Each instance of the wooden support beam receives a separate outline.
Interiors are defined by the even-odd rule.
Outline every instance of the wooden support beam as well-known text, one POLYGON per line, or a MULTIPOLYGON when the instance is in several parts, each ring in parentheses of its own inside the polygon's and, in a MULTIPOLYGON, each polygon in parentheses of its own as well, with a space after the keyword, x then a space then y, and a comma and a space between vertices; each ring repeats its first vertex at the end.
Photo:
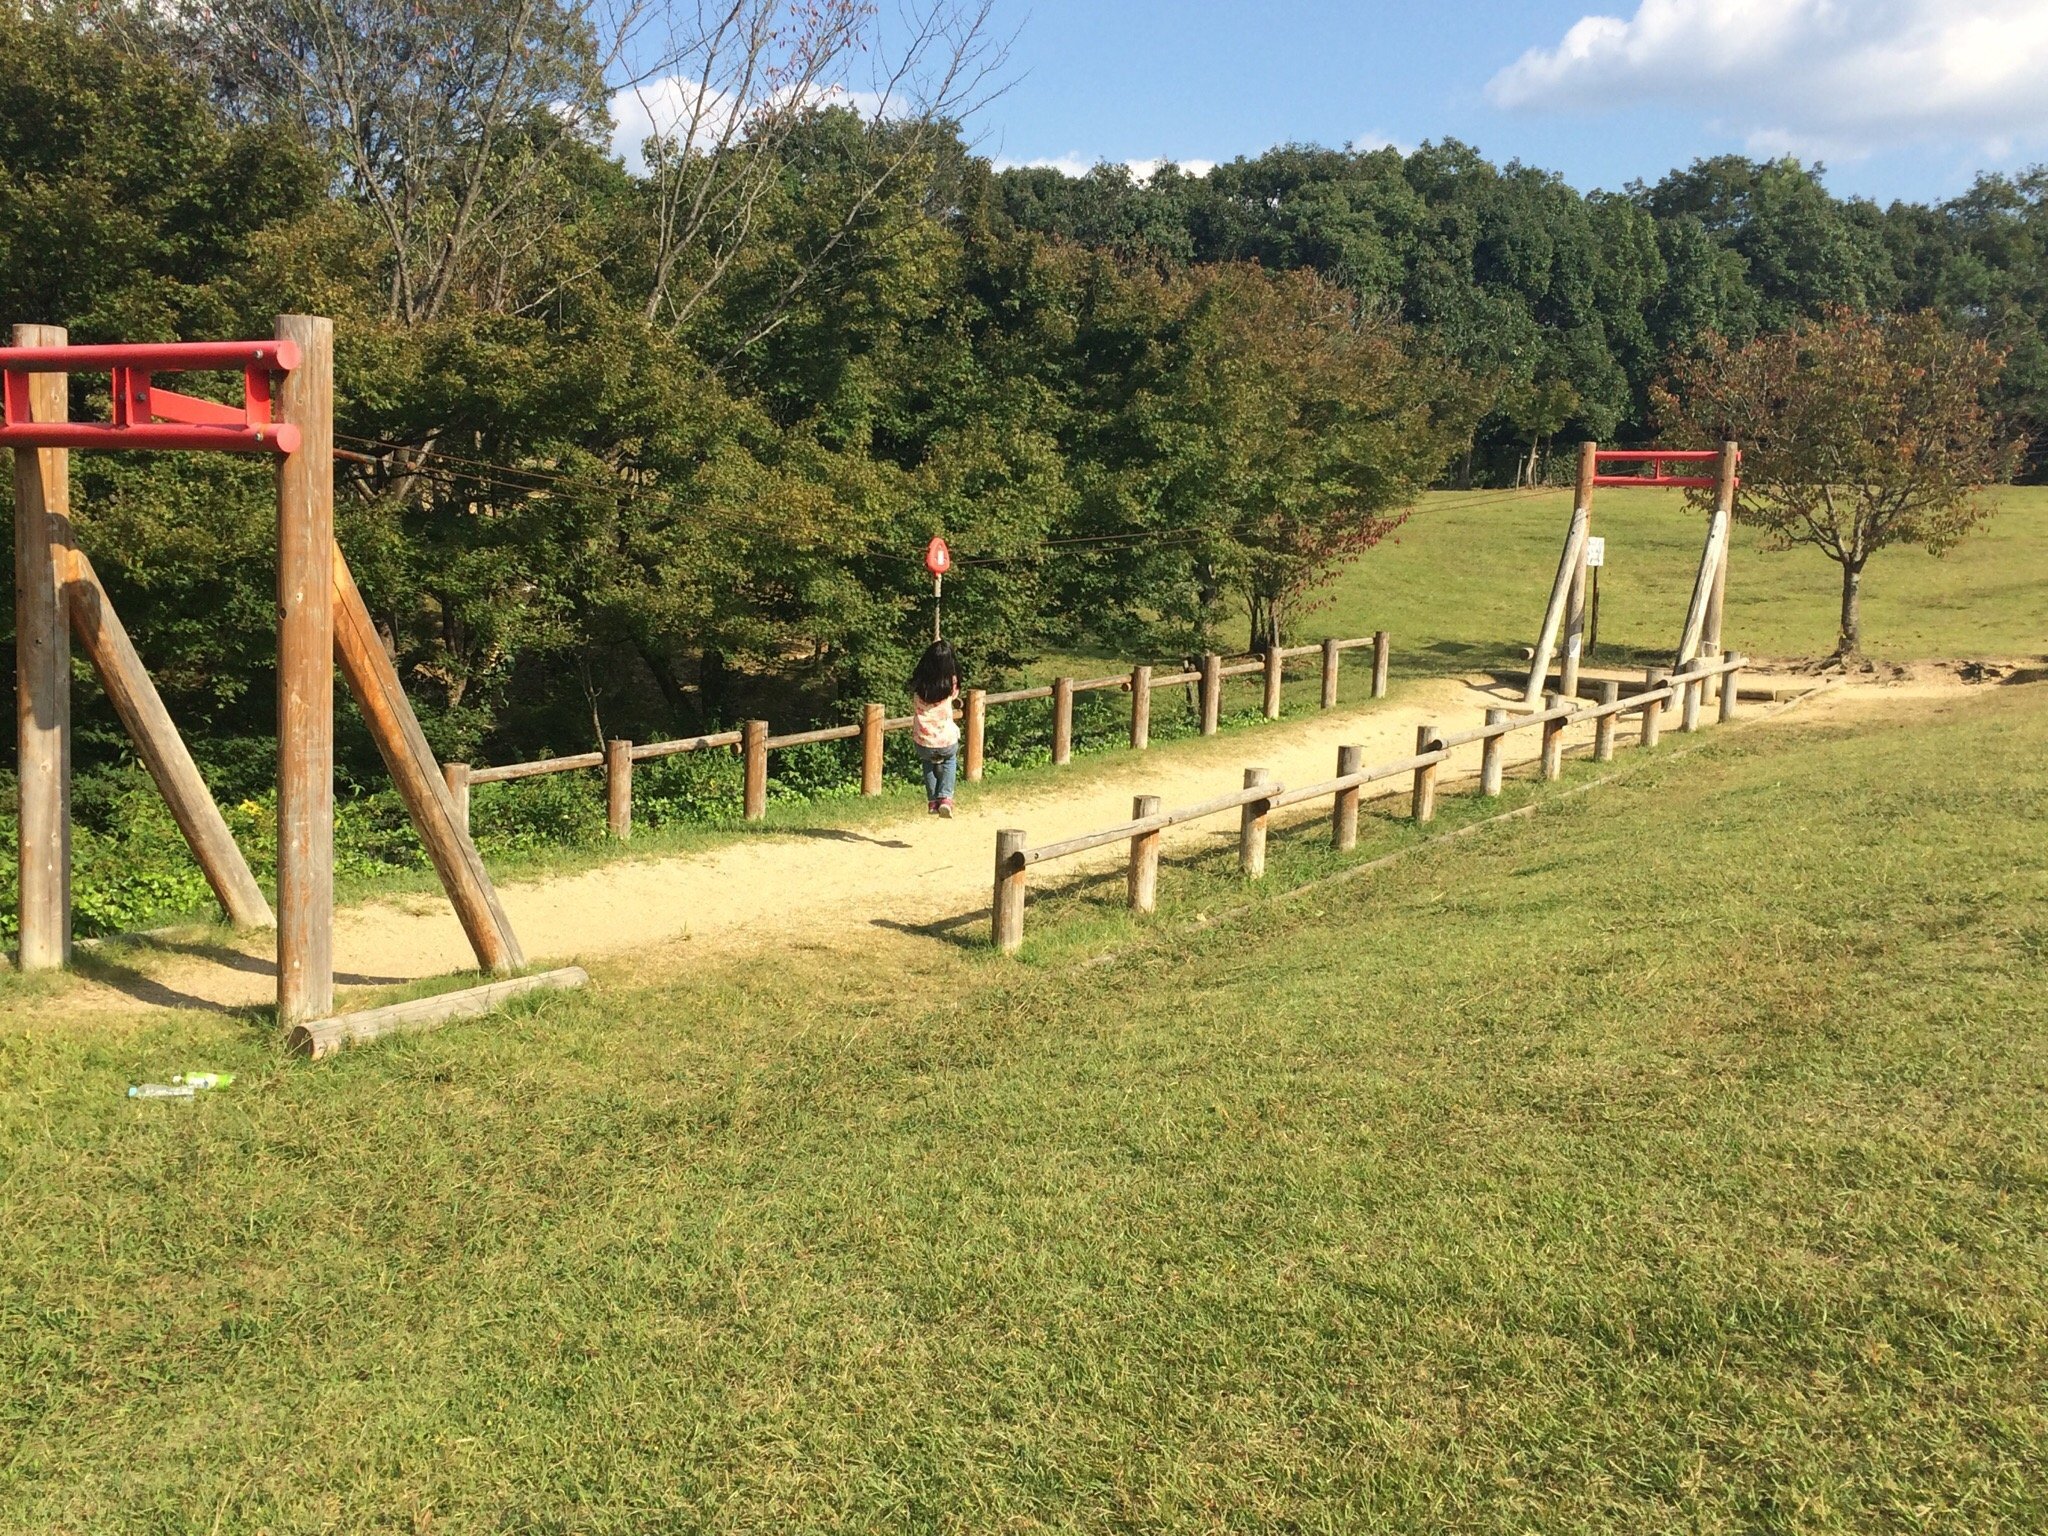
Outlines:
MULTIPOLYGON (((1480 794, 1490 797, 1499 795, 1502 789, 1503 771, 1504 739, 1500 734, 1483 738, 1480 783, 1480 794)), ((1508 712, 1504 707, 1488 707, 1485 712, 1485 724, 1490 727, 1505 724, 1508 712)))
POLYGON ((1200 735, 1211 736, 1217 732, 1220 715, 1221 673, 1221 656, 1215 653, 1205 653, 1201 659, 1200 704, 1200 735))
POLYGON ((1055 766, 1070 763, 1072 747, 1074 680, 1070 677, 1059 677, 1054 679, 1052 686, 1052 761, 1055 766))
MULTIPOLYGON (((1438 764, 1431 762, 1414 768, 1411 798, 1411 814, 1416 823, 1427 823, 1434 818, 1438 764)), ((1420 754, 1433 752, 1436 748, 1439 733, 1436 725, 1432 723, 1417 726, 1415 753, 1420 754)))
POLYGON ((1262 710, 1265 718, 1270 720, 1280 718, 1284 660, 1281 648, 1275 640, 1270 643, 1264 657, 1264 668, 1262 710))
MULTIPOLYGON (((329 539, 329 555, 333 626, 333 660, 338 660, 364 720, 425 847, 482 969, 499 976, 524 967, 524 954, 417 721, 339 546, 329 539)), ((332 1012, 330 972, 328 1007, 321 1013, 332 1012)))
MULTIPOLYGON (((1733 509, 1737 490, 1739 457, 1738 444, 1724 440, 1716 473, 1716 509, 1725 504, 1728 510, 1728 537, 1723 541, 1709 596, 1701 643, 1701 653, 1710 656, 1722 651, 1726 587, 1733 539, 1733 509)), ((1708 685, 1718 697, 1729 685, 1726 676, 1716 676, 1708 685)))
MULTIPOLYGON (((1337 791, 1333 798, 1332 823, 1332 839, 1334 848, 1340 852, 1356 849, 1361 789, 1355 785, 1337 791)), ((1363 750, 1362 745, 1351 744, 1338 747, 1337 777, 1341 778, 1361 771, 1363 750)))
POLYGON ((1338 682, 1341 653, 1335 638, 1327 638, 1322 642, 1321 655, 1321 684, 1320 707, 1325 711, 1335 708, 1338 698, 1338 682))
POLYGON ((67 537, 67 604, 71 625, 139 756, 157 786, 228 920, 239 929, 259 929, 274 926, 271 908, 166 709, 88 557, 67 537))
POLYGON ((515 997, 543 990, 568 990, 585 986, 590 978, 580 967, 570 966, 532 975, 501 980, 474 987, 296 1025, 287 1034, 287 1048, 318 1060, 387 1035, 421 1032, 458 1019, 481 1016, 515 997))
POLYGON ((1580 668, 1586 635, 1588 566, 1587 562, 1591 535, 1591 510, 1597 462, 1596 443, 1581 443, 1577 466, 1575 505, 1587 508, 1586 539, 1581 542, 1568 593, 1560 674, 1560 690, 1568 700, 1576 700, 1580 668))
POLYGON ((1680 669, 1702 652, 1715 583, 1722 579, 1720 567, 1725 558, 1731 534, 1735 479, 1736 444, 1727 441, 1722 447, 1716 478, 1716 498, 1673 666, 1680 669))
MULTIPOLYGON (((1162 830, 1155 828, 1131 837, 1127 882, 1128 903, 1132 911, 1150 913, 1156 909, 1156 891, 1162 830)), ((1137 821, 1159 815, 1162 804, 1159 796, 1141 794, 1133 797, 1132 820, 1137 821)))
MULTIPOLYGON (((1564 620, 1574 578, 1583 565, 1586 539, 1590 528, 1590 503, 1582 500, 1577 503, 1571 519, 1537 643, 1532 654, 1531 668, 1525 688, 1524 702, 1532 706, 1541 696, 1549 665, 1564 620)), ((1581 447, 1582 455, 1595 450, 1596 444, 1588 443, 1581 447)))
MULTIPOLYGON (((1264 875, 1268 826, 1271 812, 1271 800, 1260 799, 1246 802, 1241 809, 1240 848, 1240 871, 1247 879, 1260 879, 1264 875)), ((1270 782, 1270 774, 1266 768, 1252 767, 1244 769, 1243 784, 1246 789, 1252 789, 1270 782)))
MULTIPOLYGON (((1600 715, 1596 723, 1594 761, 1602 763, 1611 762, 1614 756, 1615 746, 1616 714, 1609 713, 1600 715)), ((1619 682, 1614 680, 1605 680, 1599 684, 1599 701, 1602 706, 1611 706, 1619 702, 1619 682)))
POLYGON ((743 820, 759 821, 764 820, 767 790, 767 746, 770 725, 764 720, 749 720, 743 723, 743 820))
POLYGON ((861 748, 861 794, 869 798, 882 794, 884 759, 883 746, 885 714, 883 705, 877 702, 863 704, 860 740, 861 748))
POLYGON ((967 782, 980 782, 983 776, 985 760, 986 704, 986 691, 982 689, 969 689, 964 693, 963 750, 963 773, 967 782))
POLYGON ((1130 745, 1133 750, 1146 751, 1149 746, 1149 726, 1152 668, 1148 665, 1138 665, 1133 668, 1130 685, 1131 696, 1130 745))
MULTIPOLYGON (((71 958, 71 803, 69 630, 62 587, 65 574, 64 530, 69 522, 68 450, 18 448, 13 451, 17 710, 19 932, 18 963, 23 972, 62 968, 71 958)), ((62 421, 68 418, 68 375, 32 374, 24 378, 33 421, 62 421)), ((14 346, 65 346, 69 333, 58 326, 17 325, 12 333, 14 346)))
POLYGON ((1390 657, 1390 633, 1385 630, 1377 630, 1373 637, 1373 663, 1371 697, 1375 699, 1385 698, 1388 690, 1388 673, 1390 657))
POLYGON ((605 742, 607 830, 610 839, 621 842, 629 841, 632 834, 632 783, 633 767, 632 744, 630 740, 612 739, 605 742))
POLYGON ((1005 829, 997 832, 992 910, 992 943, 1003 954, 1014 954, 1021 947, 1026 894, 1027 866, 1023 856, 1026 833, 1017 829, 1005 829))

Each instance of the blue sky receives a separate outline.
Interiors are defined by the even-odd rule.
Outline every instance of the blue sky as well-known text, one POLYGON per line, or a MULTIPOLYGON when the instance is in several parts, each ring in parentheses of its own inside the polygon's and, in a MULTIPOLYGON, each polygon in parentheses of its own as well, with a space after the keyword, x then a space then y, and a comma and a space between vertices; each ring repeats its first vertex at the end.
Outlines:
POLYGON ((1014 32, 1009 89, 974 121, 983 151, 1007 163, 1233 159, 1288 140, 1412 144, 1452 135, 1499 161, 1515 158, 1561 172, 1574 186, 1617 188, 1709 154, 1791 152, 1827 161, 1829 184, 1840 194, 1935 200, 1965 190, 1977 169, 2016 169, 2048 157, 2048 0, 1624 0, 1619 4, 1447 0, 1443 5, 1211 0, 996 0, 995 24, 1014 32))

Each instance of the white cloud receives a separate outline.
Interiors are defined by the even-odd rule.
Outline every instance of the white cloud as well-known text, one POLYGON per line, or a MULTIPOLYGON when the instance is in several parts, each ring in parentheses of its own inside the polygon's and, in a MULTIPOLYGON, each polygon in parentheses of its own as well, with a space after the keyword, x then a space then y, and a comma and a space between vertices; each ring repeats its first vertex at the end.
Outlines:
MULTIPOLYGON (((696 126, 691 148, 704 152, 720 143, 740 106, 739 98, 708 83, 669 75, 614 93, 609 106, 614 123, 611 152, 636 172, 643 169, 641 147, 650 136, 687 134, 694 115, 696 126)), ((805 104, 812 107, 849 106, 868 119, 883 110, 883 98, 875 93, 832 85, 812 88, 805 96, 805 104)), ((792 99, 786 92, 751 106, 780 105, 792 99)))
MULTIPOLYGON (((1100 164, 1116 163, 1086 156, 1075 150, 1062 155, 1024 160, 998 157, 993 164, 998 171, 1016 168, 1052 169, 1071 179, 1083 177, 1100 164)), ((1215 167, 1216 161, 1204 159, 1169 160, 1163 157, 1124 160, 1121 164, 1139 184, 1149 181, 1163 165, 1172 163, 1184 174, 1194 177, 1206 177, 1215 167)))
POLYGON ((1632 18, 1588 14, 1574 24, 1554 47, 1531 49, 1488 82, 1488 97, 1501 108, 1593 111, 1652 100, 1701 108, 1744 136, 1753 147, 1855 155, 1883 143, 1962 136, 1987 142, 2048 134, 2048 96, 2038 85, 2048 70, 2048 4, 2041 0, 1641 0, 1632 18))

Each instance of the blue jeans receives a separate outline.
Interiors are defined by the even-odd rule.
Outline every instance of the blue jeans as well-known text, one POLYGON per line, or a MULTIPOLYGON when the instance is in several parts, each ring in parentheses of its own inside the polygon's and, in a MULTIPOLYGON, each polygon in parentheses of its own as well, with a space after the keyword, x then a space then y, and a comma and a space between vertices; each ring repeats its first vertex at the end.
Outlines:
POLYGON ((929 747, 920 745, 916 748, 926 785, 928 802, 950 800, 954 797, 957 751, 957 746, 929 747))

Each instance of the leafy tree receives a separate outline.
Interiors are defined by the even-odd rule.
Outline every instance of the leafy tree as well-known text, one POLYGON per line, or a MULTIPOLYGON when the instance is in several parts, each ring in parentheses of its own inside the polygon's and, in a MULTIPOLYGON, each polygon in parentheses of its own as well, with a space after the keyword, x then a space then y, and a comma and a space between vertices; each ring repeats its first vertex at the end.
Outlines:
POLYGON ((1712 338, 1700 356, 1681 362, 1657 402, 1666 432, 1675 441, 1709 442, 1734 437, 1743 447, 1737 518, 1766 529, 1783 545, 1812 544, 1842 567, 1839 656, 1861 649, 1860 596, 1865 565, 1876 552, 1896 545, 1917 545, 1939 555, 1989 515, 1981 488, 2011 476, 2019 446, 1988 406, 2004 361, 1986 342, 1953 334, 1934 313, 1873 318, 1838 309, 1823 318, 1759 337, 1739 349, 1712 338))

